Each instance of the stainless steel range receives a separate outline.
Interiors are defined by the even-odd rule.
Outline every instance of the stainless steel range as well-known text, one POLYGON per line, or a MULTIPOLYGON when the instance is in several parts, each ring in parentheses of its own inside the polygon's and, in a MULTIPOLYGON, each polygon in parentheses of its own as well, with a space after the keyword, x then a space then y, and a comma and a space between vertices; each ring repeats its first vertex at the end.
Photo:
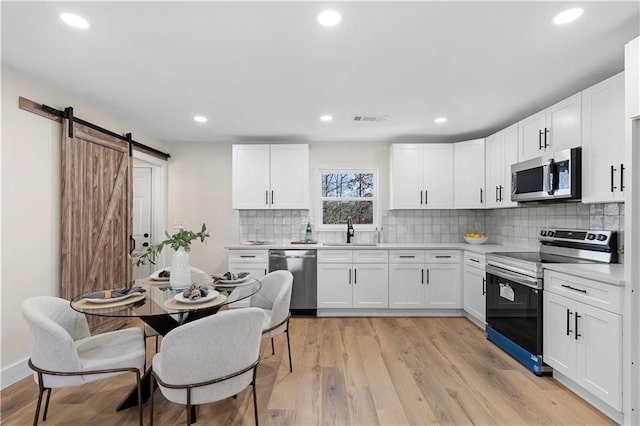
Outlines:
POLYGON ((543 361, 542 319, 543 291, 543 264, 548 263, 617 263, 617 233, 613 231, 599 231, 568 229, 542 229, 539 236, 539 251, 490 253, 486 254, 486 304, 487 338, 507 352, 539 376, 551 370, 543 361))

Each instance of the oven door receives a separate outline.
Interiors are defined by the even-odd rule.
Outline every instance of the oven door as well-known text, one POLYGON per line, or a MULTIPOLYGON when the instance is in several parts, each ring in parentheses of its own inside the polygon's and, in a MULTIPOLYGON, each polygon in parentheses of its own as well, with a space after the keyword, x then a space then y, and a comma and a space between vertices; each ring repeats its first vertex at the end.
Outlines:
POLYGON ((524 276, 519 274, 504 270, 488 264, 486 270, 487 287, 486 292, 486 318, 487 324, 513 342, 535 355, 542 355, 542 313, 543 297, 541 280, 524 276))

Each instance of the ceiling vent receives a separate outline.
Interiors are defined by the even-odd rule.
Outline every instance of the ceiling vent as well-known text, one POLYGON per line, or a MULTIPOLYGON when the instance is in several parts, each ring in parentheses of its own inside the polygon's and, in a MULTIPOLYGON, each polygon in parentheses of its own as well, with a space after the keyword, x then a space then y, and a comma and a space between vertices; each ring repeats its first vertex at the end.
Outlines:
POLYGON ((376 122, 385 121, 388 119, 388 115, 376 115, 371 114, 367 115, 357 115, 353 116, 353 121, 360 122, 376 122))

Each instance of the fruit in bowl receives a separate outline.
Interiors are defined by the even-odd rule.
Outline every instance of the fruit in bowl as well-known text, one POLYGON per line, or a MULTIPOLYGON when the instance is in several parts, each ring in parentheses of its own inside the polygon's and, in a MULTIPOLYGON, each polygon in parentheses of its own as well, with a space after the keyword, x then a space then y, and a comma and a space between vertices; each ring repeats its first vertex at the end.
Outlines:
POLYGON ((463 236, 465 241, 468 243, 473 244, 481 244, 485 243, 488 239, 488 238, 485 234, 481 233, 476 233, 468 232, 463 236))

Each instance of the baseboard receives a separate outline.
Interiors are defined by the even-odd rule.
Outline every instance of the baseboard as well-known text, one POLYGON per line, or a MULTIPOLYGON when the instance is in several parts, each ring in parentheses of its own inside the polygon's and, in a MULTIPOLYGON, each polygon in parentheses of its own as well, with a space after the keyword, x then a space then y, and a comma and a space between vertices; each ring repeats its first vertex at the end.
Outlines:
POLYGON ((624 414, 616 410, 593 395, 578 384, 564 375, 553 370, 553 378, 594 407, 619 424, 624 424, 624 414))
POLYGON ((486 322, 482 320, 479 319, 473 315, 465 311, 466 317, 466 318, 477 326, 484 331, 486 328, 486 322))
POLYGON ((32 372, 29 368, 27 363, 29 358, 25 358, 24 360, 20 361, 9 366, 3 369, 0 373, 0 390, 3 390, 8 387, 29 376, 32 372))
POLYGON ((464 313, 462 309, 388 309, 384 308, 378 309, 343 309, 327 308, 323 309, 319 308, 317 311, 317 317, 463 317, 464 313))

